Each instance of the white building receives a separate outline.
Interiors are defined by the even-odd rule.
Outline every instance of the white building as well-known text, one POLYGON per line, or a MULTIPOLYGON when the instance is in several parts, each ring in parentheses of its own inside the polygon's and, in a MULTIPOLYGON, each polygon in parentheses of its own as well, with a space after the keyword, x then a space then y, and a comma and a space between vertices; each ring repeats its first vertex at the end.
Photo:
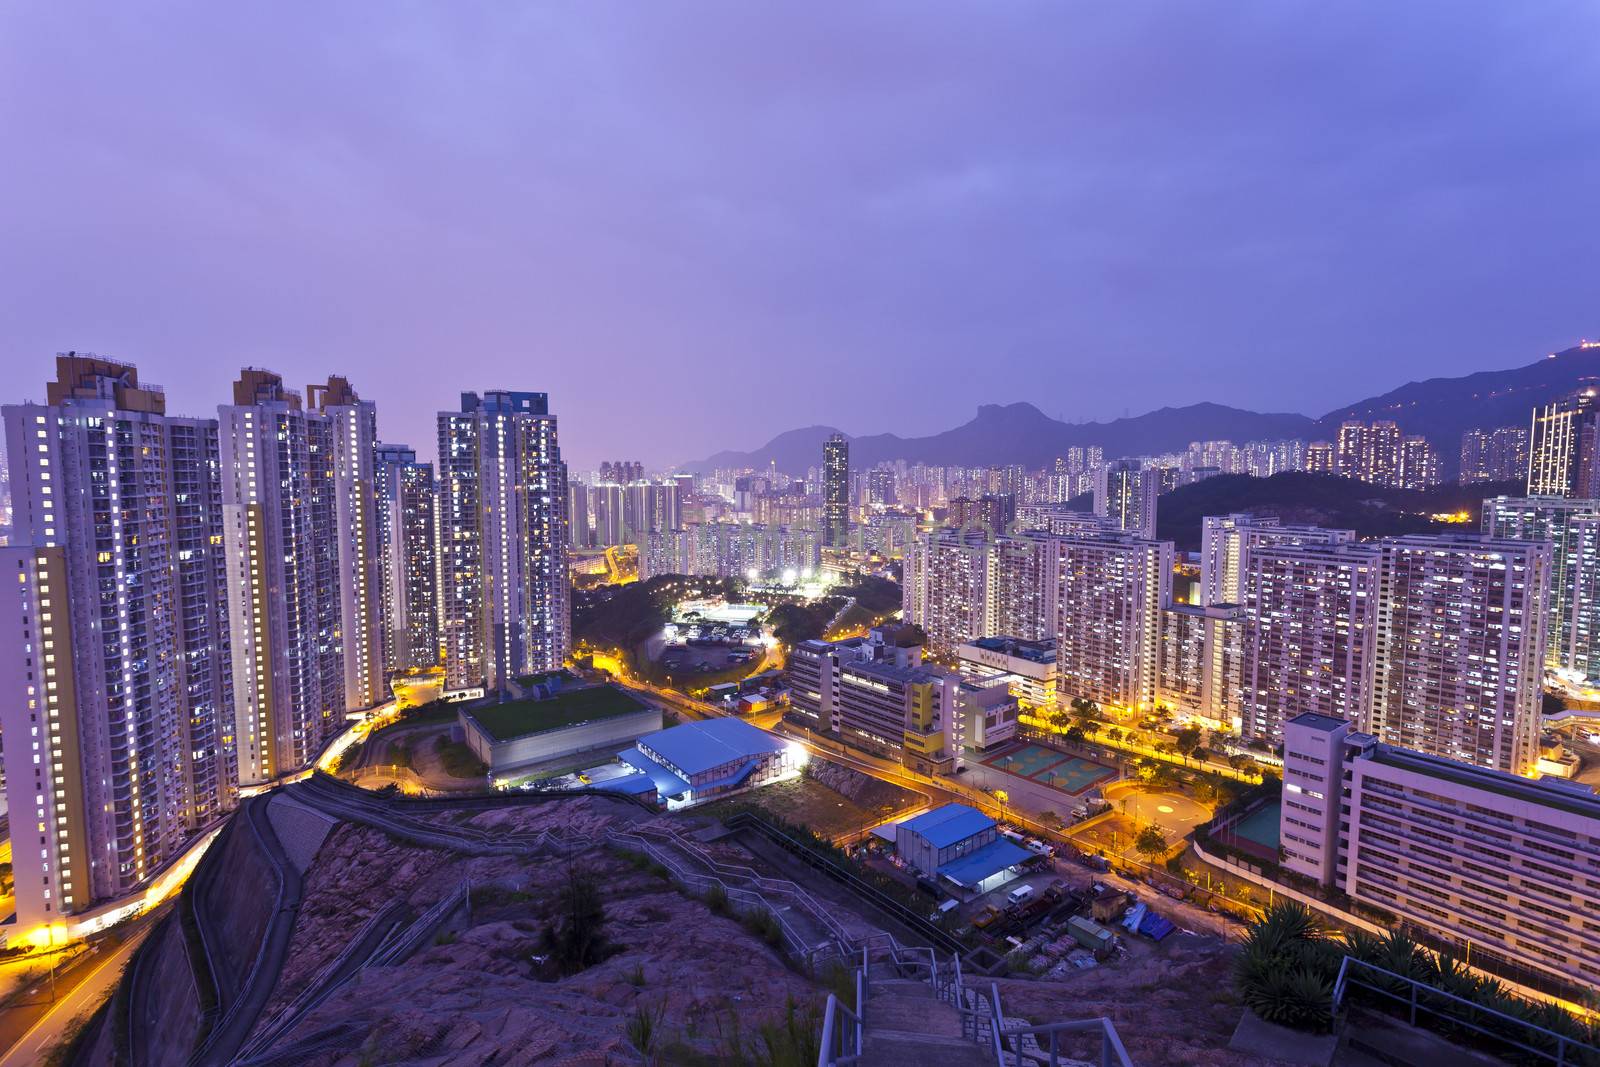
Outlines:
POLYGON ((1342 544, 1264 544, 1248 548, 1243 555, 1241 582, 1242 636, 1239 713, 1239 736, 1279 744, 1285 721, 1308 712, 1351 721, 1360 718, 1370 706, 1378 614, 1380 551, 1370 545, 1342 544))
POLYGON ((1080 698, 1129 711, 1153 707, 1157 694, 1161 609, 1171 601, 1173 544, 1136 538, 1103 536, 1053 539, 1052 575, 1058 686, 1063 701, 1080 698))
POLYGON ((1159 470, 1142 468, 1136 460, 1116 460, 1097 468, 1094 495, 1094 513, 1109 520, 1119 531, 1149 539, 1155 537, 1157 501, 1161 491, 1161 475, 1159 470))
POLYGON ((1201 580, 1201 604, 1240 604, 1243 598, 1242 563, 1246 550, 1252 546, 1353 543, 1355 539, 1354 531, 1322 528, 1308 525, 1281 524, 1276 517, 1237 513, 1223 516, 1207 516, 1202 519, 1201 580))
POLYGON ((1036 641, 1013 637, 998 636, 980 638, 960 644, 957 650, 959 669, 966 678, 978 680, 997 678, 1005 679, 1013 695, 1033 708, 1047 708, 1055 705, 1057 690, 1056 643, 1052 640, 1036 641))
POLYGON ((1280 832, 1287 867, 1394 915, 1405 925, 1456 945, 1457 954, 1479 962, 1489 956, 1540 972, 1582 990, 1600 983, 1600 799, 1590 788, 1547 778, 1538 781, 1385 744, 1369 734, 1351 733, 1347 723, 1319 716, 1301 716, 1286 726, 1285 789, 1280 832))

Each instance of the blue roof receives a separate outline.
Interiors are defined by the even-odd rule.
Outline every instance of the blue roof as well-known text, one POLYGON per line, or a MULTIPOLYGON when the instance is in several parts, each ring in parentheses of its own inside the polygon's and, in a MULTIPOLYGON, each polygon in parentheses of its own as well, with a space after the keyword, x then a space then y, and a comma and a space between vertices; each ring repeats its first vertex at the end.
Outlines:
POLYGON ((958 803, 950 803, 905 821, 901 825, 919 834, 935 848, 944 848, 966 839, 995 825, 995 821, 970 805, 958 803))
POLYGON ((765 732, 737 718, 715 718, 710 720, 690 722, 645 735, 638 739, 638 744, 656 753, 690 777, 729 763, 752 760, 760 756, 784 750, 784 743, 765 732))
POLYGON ((653 794, 658 792, 658 787, 651 775, 640 773, 617 777, 595 785, 596 789, 616 792, 629 795, 653 794))
POLYGON ((659 796, 663 798, 679 796, 689 790, 689 785, 685 780, 649 758, 636 749, 628 749, 619 753, 619 757, 627 764, 651 779, 655 784, 659 796))
POLYGON ((976 851, 939 867, 938 874, 963 887, 975 886, 992 875, 1033 857, 1033 853, 1004 838, 999 838, 976 851))

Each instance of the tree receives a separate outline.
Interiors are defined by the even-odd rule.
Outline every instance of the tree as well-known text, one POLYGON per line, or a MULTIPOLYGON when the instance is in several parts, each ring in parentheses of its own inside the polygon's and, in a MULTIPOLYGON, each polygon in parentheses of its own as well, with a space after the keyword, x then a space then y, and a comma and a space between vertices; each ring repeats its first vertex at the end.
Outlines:
POLYGON ((1194 753, 1201 745, 1201 728, 1190 724, 1177 732, 1174 739, 1174 744, 1177 751, 1182 754, 1186 763, 1194 753))
POLYGON ((562 888, 556 919, 547 923, 544 929, 544 946, 552 964, 562 973, 571 974, 599 962, 605 957, 608 946, 604 934, 606 915, 598 883, 588 871, 574 866, 568 872, 566 885, 562 888))
POLYGON ((1162 830, 1157 826, 1152 824, 1141 829, 1134 840, 1134 848, 1150 862, 1165 853, 1168 847, 1168 842, 1162 830))

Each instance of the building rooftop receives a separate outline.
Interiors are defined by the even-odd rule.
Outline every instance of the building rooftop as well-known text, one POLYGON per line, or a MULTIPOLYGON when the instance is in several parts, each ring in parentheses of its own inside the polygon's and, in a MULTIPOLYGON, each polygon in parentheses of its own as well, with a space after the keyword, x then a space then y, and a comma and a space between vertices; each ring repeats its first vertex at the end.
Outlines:
POLYGON ((905 684, 911 684, 929 681, 950 676, 954 673, 925 663, 912 667, 903 667, 884 661, 853 661, 844 666, 844 674, 858 674, 890 680, 905 684))
POLYGON ((1000 837, 969 854, 940 867, 939 875, 963 887, 975 886, 998 872, 1032 858, 1034 854, 1004 837, 1000 837))
POLYGON ((1054 663, 1056 658, 1056 643, 1052 641, 1033 641, 1012 637, 999 636, 978 638, 965 643, 988 651, 1000 652, 1017 658, 1040 663, 1054 663))
POLYGON ((1553 808, 1600 821, 1600 796, 1589 786, 1556 778, 1528 779, 1511 773, 1484 768, 1454 760, 1379 743, 1371 747, 1370 758, 1377 763, 1437 778, 1463 786, 1477 789, 1510 799, 1553 808))
POLYGON ((1348 720, 1316 713, 1305 712, 1288 721, 1290 725, 1296 725, 1325 732, 1330 732, 1341 727, 1352 725, 1348 720))
POLYGON ((638 739, 638 745, 673 765, 678 771, 690 777, 733 762, 749 760, 784 749, 784 742, 740 719, 718 718, 702 721, 690 722, 645 735, 638 739))
POLYGON ((608 684, 586 688, 566 690, 543 699, 528 698, 464 710, 493 741, 501 742, 645 710, 648 705, 622 690, 608 684))
POLYGON ((996 825, 995 820, 968 804, 950 803, 904 821, 900 825, 919 834, 935 848, 944 848, 969 838, 996 825))

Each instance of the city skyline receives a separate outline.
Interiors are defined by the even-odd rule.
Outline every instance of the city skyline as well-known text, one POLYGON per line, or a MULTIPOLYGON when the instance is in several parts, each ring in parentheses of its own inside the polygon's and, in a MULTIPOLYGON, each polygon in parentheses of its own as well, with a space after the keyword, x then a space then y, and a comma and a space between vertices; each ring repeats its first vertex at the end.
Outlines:
POLYGON ((24 383, 46 379, 55 351, 90 351, 141 366, 183 413, 206 416, 239 365, 264 366, 297 383, 337 372, 361 383, 385 414, 385 436, 429 452, 433 417, 461 387, 541 389, 569 413, 566 452, 578 468, 654 445, 664 465, 766 440, 768 431, 825 422, 852 432, 928 433, 968 417, 975 402, 1033 400, 1051 417, 1102 418, 1204 399, 1260 410, 1308 412, 1430 375, 1517 365, 1594 334, 1592 247, 1600 222, 1571 210, 1597 182, 1600 77, 1581 51, 1600 15, 1586 5, 1543 6, 1537 15, 1373 6, 1324 11, 1314 35, 1280 12, 1163 13, 1030 8, 982 17, 947 9, 898 20, 889 6, 842 13, 832 28, 795 14, 718 10, 509 16, 426 10, 371 18, 284 7, 256 21, 177 6, 163 20, 113 12, 90 37, 66 32, 48 9, 14 14, 2 49, 13 92, 1 104, 18 163, 0 178, 9 244, 0 257, 9 356, 24 383), (898 360, 917 364, 897 412, 833 383, 898 360), (1108 367, 1139 369, 1137 392, 1108 367), (782 381, 780 412, 766 395, 782 381))

